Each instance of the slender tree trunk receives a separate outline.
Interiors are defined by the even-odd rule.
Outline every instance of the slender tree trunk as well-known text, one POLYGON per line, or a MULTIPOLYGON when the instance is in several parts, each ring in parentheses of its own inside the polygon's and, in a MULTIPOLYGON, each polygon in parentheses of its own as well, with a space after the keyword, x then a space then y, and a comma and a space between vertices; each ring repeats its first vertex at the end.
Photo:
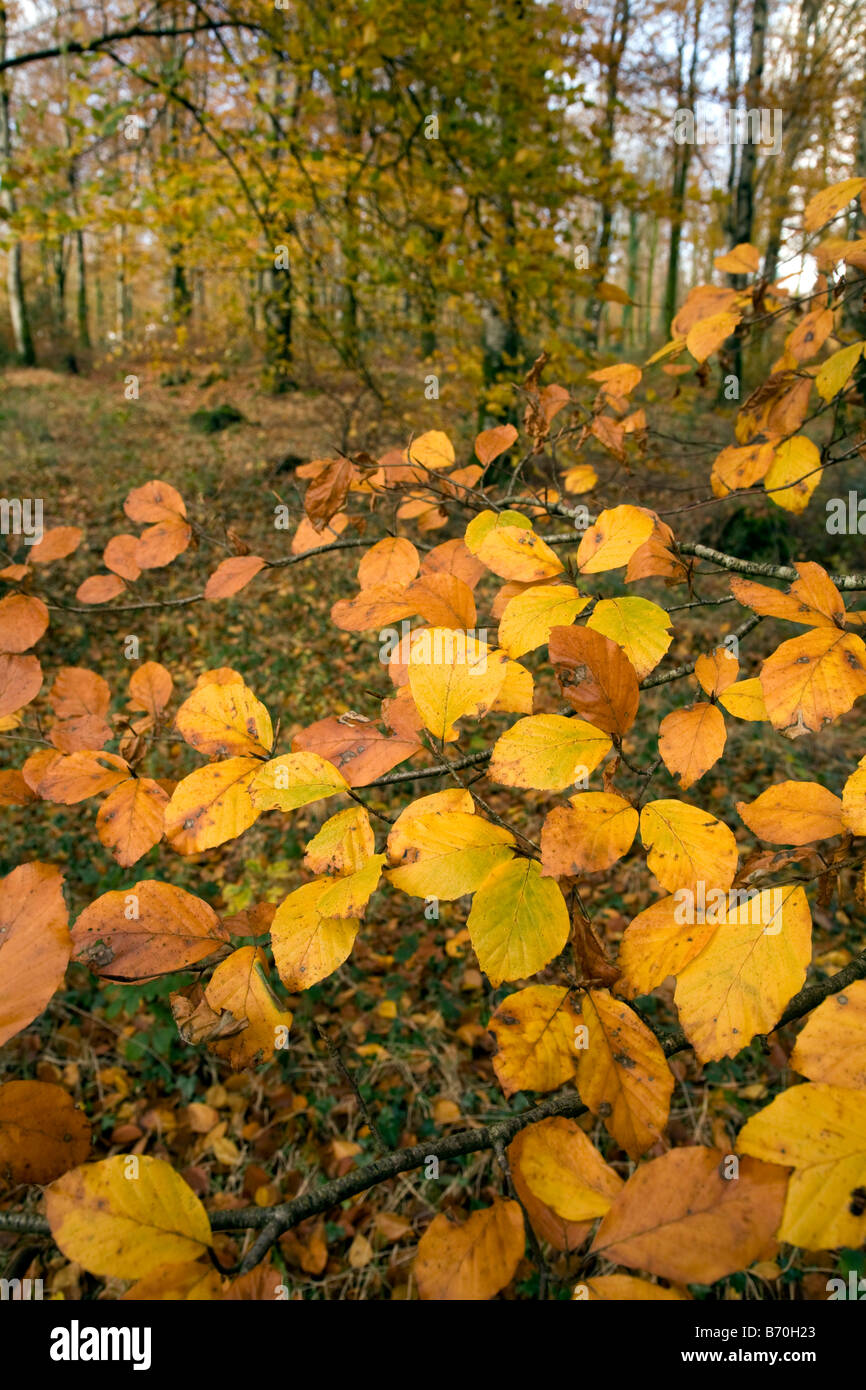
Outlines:
MULTIPOLYGON (((745 125, 745 139, 741 150, 730 221, 730 243, 732 247, 751 240, 754 218, 754 193, 758 143, 750 137, 757 133, 750 127, 747 115, 745 125)), ((768 11, 768 0, 753 0, 749 74, 745 88, 745 101, 746 113, 760 108, 768 11)), ((730 374, 737 377, 742 392, 742 339, 739 332, 735 332, 725 343, 725 353, 730 364, 730 374)), ((742 289, 746 283, 746 276, 731 274, 728 279, 733 288, 742 289)), ((732 158, 736 143, 732 141, 732 158)), ((732 22, 735 11, 732 4, 732 22)))
MULTIPOLYGON (((670 335, 670 326, 676 311, 680 253, 688 176, 692 146, 687 142, 674 145, 672 189, 671 194, 671 225, 663 311, 666 331, 670 335)), ((685 21, 680 57, 680 78, 678 94, 678 108, 686 101, 688 109, 693 112, 696 103, 698 50, 702 12, 702 0, 695 0, 694 22, 688 82, 686 86, 683 69, 685 56, 685 21)))
MULTIPOLYGON (((629 217, 627 292, 629 299, 634 301, 638 296, 639 216, 636 208, 631 208, 629 217)), ((626 346, 632 346, 635 338, 634 325, 634 305, 630 303, 623 308, 623 341, 626 346)))
POLYGON ((654 324, 653 305, 655 266, 658 244, 658 218, 653 214, 651 222, 651 228, 647 256, 644 297, 644 309, 642 330, 645 345, 648 349, 652 344, 655 328, 654 324))
POLYGON ((602 187, 600 228, 596 248, 593 293, 587 309, 587 345, 594 350, 598 345, 605 302, 598 297, 597 291, 606 278, 609 261, 615 203, 613 184, 613 161, 619 91, 619 74, 628 38, 630 19, 630 0, 616 0, 612 18, 608 51, 604 117, 599 136, 601 163, 600 179, 602 187))
MULTIPOLYGON (((866 272, 856 268, 849 268, 846 275, 846 282, 855 288, 855 292, 846 302, 845 323, 858 338, 866 338, 866 272)), ((866 84, 864 84, 861 100, 858 127, 855 174, 860 175, 866 174, 866 84)), ((851 229, 854 238, 866 238, 866 213, 862 199, 858 199, 851 229)), ((866 389, 866 371, 861 361, 858 373, 858 379, 866 389)))
POLYGON ((124 227, 119 223, 115 229, 115 273, 114 277, 115 287, 115 339, 120 344, 125 343, 127 332, 127 318, 128 302, 127 297, 124 234, 124 227))
MULTIPOLYGON (((7 290, 10 316, 17 359, 23 365, 34 365, 36 360, 25 295, 22 265, 22 250, 20 241, 14 239, 7 251, 7 290)), ((15 200, 9 182, 12 160, 12 141, 9 73, 5 70, 0 76, 0 207, 6 220, 12 223, 16 209, 15 200)), ((7 53, 7 6, 0 1, 0 60, 5 60, 7 53)))

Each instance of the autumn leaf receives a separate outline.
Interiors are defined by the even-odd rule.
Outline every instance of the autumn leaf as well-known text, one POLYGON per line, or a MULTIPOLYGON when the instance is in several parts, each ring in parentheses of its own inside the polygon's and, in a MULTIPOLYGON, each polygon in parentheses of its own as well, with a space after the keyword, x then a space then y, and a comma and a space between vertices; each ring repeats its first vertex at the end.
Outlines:
POLYGON ((581 1098, 593 1113, 603 1115, 605 1125, 620 1146, 634 1159, 639 1158, 659 1139, 667 1124, 674 1079, 660 1044, 649 1029, 627 1005, 616 999, 605 988, 586 992, 580 1003, 582 1021, 587 1029, 588 1046, 579 1051, 577 1085, 581 1098))
POLYGON ((662 720, 659 729, 659 753, 669 772, 679 778, 681 787, 685 790, 698 780, 718 762, 724 751, 726 740, 725 719, 715 704, 698 703, 688 708, 673 711, 662 720))
POLYGON ((791 1069, 814 1081, 840 1087, 866 1089, 866 980, 858 980, 824 1000, 810 1016, 798 1036, 790 1060, 791 1069))
POLYGON ((759 839, 778 844, 805 845, 843 833, 842 800, 819 783, 787 781, 768 788, 752 802, 737 802, 736 809, 741 818, 759 839))
POLYGON ((748 1159, 740 1160, 736 1176, 724 1177, 725 1155, 717 1149, 682 1146, 640 1166, 624 1186, 598 1229, 591 1252, 611 1261, 684 1284, 709 1284, 748 1267, 771 1246, 780 1222, 786 1183, 785 1173, 775 1166, 748 1159))
POLYGON ((795 1170, 791 1173, 778 1238, 809 1249, 843 1246, 855 1248, 862 1245, 866 1231, 866 1210, 855 1200, 855 1193, 866 1184, 866 1096, 862 1092, 826 1084, 809 1083, 784 1090, 770 1104, 749 1119, 738 1135, 738 1152, 795 1170))
POLYGON ((91 1127, 83 1112, 76 1107, 73 1097, 59 1085, 31 1080, 10 1080, 0 1086, 0 1181, 8 1183, 47 1184, 68 1170, 84 1162, 90 1150, 91 1127))
POLYGON ((598 573, 625 566, 642 544, 647 541, 653 530, 654 515, 646 509, 625 505, 601 512, 593 525, 583 536, 577 551, 577 566, 581 573, 598 573))
POLYGON ((212 1243, 209 1220, 203 1206, 179 1174, 164 1160, 144 1155, 118 1155, 78 1167, 60 1177, 45 1192, 45 1210, 53 1238, 63 1254, 97 1276, 137 1280, 163 1265, 196 1260, 212 1243))
POLYGON ((587 623, 588 629, 601 633, 622 649, 640 681, 653 671, 671 645, 670 617, 664 609, 646 599, 628 596, 623 598, 605 599, 597 602, 587 623))
POLYGON ((647 803, 643 808, 640 819, 641 838, 647 851, 647 864, 662 886, 672 893, 680 889, 692 889, 700 880, 713 887, 728 888, 732 882, 736 871, 738 856, 736 842, 730 828, 709 813, 680 801, 664 799, 647 803))
POLYGON ((346 788, 347 782, 337 768, 317 753, 301 751, 272 759, 263 765, 259 764, 249 787, 251 802, 256 811, 275 809, 289 811, 322 799, 346 788))
POLYGON ((387 871, 386 876, 395 887, 413 896, 422 897, 434 896, 444 901, 450 901, 478 889, 493 868, 513 858, 515 841, 510 832, 475 815, 460 811, 436 811, 413 817, 406 825, 400 841, 393 845, 389 842, 389 851, 402 853, 404 863, 387 871))
POLYGON ((467 922, 471 942, 480 965, 494 987, 507 980, 526 978, 540 970, 563 949, 571 931, 568 911, 560 889, 552 879, 542 877, 539 865, 534 860, 512 859, 493 868, 477 889, 467 922))
POLYGON ((582 720, 558 715, 548 714, 528 717, 520 720, 498 739, 494 747, 489 772, 492 780, 515 787, 560 791, 575 783, 580 775, 592 773, 612 747, 609 736, 582 720))
POLYGON ((252 825, 263 808, 254 804, 251 798, 251 788, 263 765, 258 759, 235 757, 201 767, 178 782, 165 809, 164 822, 166 839, 178 853, 189 855, 217 846, 237 837, 252 825))
POLYGON ((273 1060, 275 1050, 285 1045, 280 1038, 287 1038, 293 1019, 291 1012, 282 1010, 267 978, 267 958, 262 950, 253 946, 244 946, 234 951, 216 967, 205 990, 206 1001, 212 1009, 228 1011, 235 1020, 244 1020, 247 1025, 241 1032, 208 1043, 214 1053, 226 1059, 234 1070, 273 1060))
POLYGON ((270 927, 275 965, 282 981, 291 993, 308 988, 331 975, 350 956, 360 925, 358 918, 329 916, 321 912, 319 906, 322 896, 330 887, 330 879, 318 879, 299 888, 287 896, 278 907, 270 927))
POLYGON ((678 974, 675 1001, 682 1026, 698 1057, 704 1062, 737 1055, 756 1035, 767 1033, 778 1023, 786 1005, 804 983, 811 956, 812 920, 803 888, 798 886, 786 886, 751 894, 738 892, 715 914, 716 930, 701 952, 678 974))
POLYGON ((854 634, 821 627, 784 642, 763 663, 760 678, 764 701, 773 726, 789 738, 796 738, 810 730, 816 732, 848 711, 866 691, 866 645, 854 634))
POLYGON ((125 867, 130 867, 159 842, 163 835, 165 811, 170 797, 157 782, 148 778, 133 778, 115 787, 101 805, 96 818, 97 837, 108 848, 118 863, 125 867))
POLYGON ((63 875, 52 866, 35 861, 18 866, 0 880, 0 1046, 22 1030, 41 1013, 63 981, 72 946, 68 928, 68 915, 62 892, 63 875))
POLYGON ((555 668, 564 697, 578 715, 598 729, 621 737, 632 725, 637 713, 640 695, 636 672, 621 648, 609 638, 588 628, 571 626, 552 628, 549 639, 549 657, 555 668))
POLYGON ((614 793, 600 792, 583 792, 570 797, 570 807, 555 807, 548 815, 542 828, 541 841, 542 870, 545 875, 572 877, 588 872, 599 872, 611 868, 630 848, 638 829, 639 813, 624 798, 614 793))
POLYGON ((215 600, 231 597, 242 590, 267 564, 262 557, 250 554, 230 556, 220 563, 210 576, 205 586, 204 597, 209 600, 215 600))
POLYGON ((426 728, 438 738, 450 740, 456 737, 455 721, 468 716, 479 717, 489 710, 505 680, 505 653, 488 648, 487 644, 463 632, 438 627, 420 632, 413 638, 410 649, 408 674, 411 695, 426 728))
POLYGON ((517 1202, 497 1199, 492 1206, 474 1211, 465 1222, 457 1224, 442 1212, 435 1217, 419 1241, 414 1269, 420 1296, 423 1300, 448 1301, 481 1301, 489 1299, 511 1282, 524 1253, 525 1237, 522 1212, 517 1202))
POLYGON ((847 179, 827 187, 813 197, 806 206, 803 216, 803 227, 808 232, 814 232, 837 215, 852 199, 860 194, 866 186, 866 178, 856 177, 847 179))
POLYGON ((229 936, 213 909, 205 901, 174 885, 148 878, 135 884, 128 890, 114 890, 100 896, 80 913, 72 930, 75 959, 89 966, 96 974, 119 980, 146 979, 186 968, 211 955, 229 942, 229 936))
POLYGON ((587 1221, 605 1215, 623 1187, 623 1180, 603 1159, 601 1155, 574 1120, 561 1117, 551 1117, 531 1126, 526 1132, 519 1159, 519 1169, 531 1193, 564 1220, 571 1222, 587 1221))
POLYGON ((497 1046, 493 1056, 494 1072, 507 1097, 522 1090, 543 1092, 553 1090, 574 1076, 577 1062, 575 1031, 579 1018, 569 1001, 568 988, 546 985, 531 985, 508 996, 501 1002, 492 1016, 488 1025, 497 1046))
POLYGON ((546 643, 553 628, 560 625, 567 626, 590 601, 589 597, 581 595, 570 585, 536 585, 511 598, 501 617, 498 632, 499 646, 511 657, 518 657, 546 643))
POLYGON ((273 729, 268 711, 246 685, 211 685, 201 687, 193 692, 177 711, 176 726, 185 741, 202 753, 221 758, 237 756, 252 757, 267 757, 273 744, 273 729))

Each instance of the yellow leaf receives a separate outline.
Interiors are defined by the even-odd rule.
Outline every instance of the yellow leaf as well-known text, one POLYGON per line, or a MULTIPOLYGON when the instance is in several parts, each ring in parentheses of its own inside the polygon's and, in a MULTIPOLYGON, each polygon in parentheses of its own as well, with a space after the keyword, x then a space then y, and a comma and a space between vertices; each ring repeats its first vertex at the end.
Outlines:
POLYGON ((523 1256, 525 1237, 522 1212, 517 1202, 497 1199, 493 1206, 474 1211, 463 1224, 457 1224, 442 1212, 436 1216, 419 1241, 414 1269, 421 1299, 439 1301, 483 1301, 491 1298, 511 1281, 523 1256))
POLYGON ((220 1300, 222 1296, 222 1282, 218 1271, 212 1266, 199 1261, 161 1265, 139 1280, 122 1297, 122 1301, 159 1301, 163 1300, 186 1301, 220 1300))
POLYGON ((580 719, 550 714, 542 714, 521 719, 496 741, 489 769, 491 779, 509 786, 559 791, 575 783, 579 776, 588 775, 598 766, 612 746, 610 738, 598 729, 580 719))
POLYGON ((735 838, 728 827, 706 811, 674 799, 664 799, 647 803, 641 812, 640 829, 649 867, 663 887, 673 894, 680 889, 692 889, 700 881, 713 887, 728 888, 736 872, 738 856, 735 838))
POLYGON ((659 900, 637 915, 626 929, 621 942, 618 964, 622 972, 617 989, 630 998, 648 994, 670 975, 676 975, 701 952, 716 930, 716 922, 709 922, 685 911, 686 903, 682 898, 672 895, 659 900))
POLYGON ((736 802, 736 809, 741 818, 758 838, 772 843, 801 846, 843 833, 842 802, 838 797, 818 782, 787 781, 768 788, 750 803, 736 802))
POLYGON ((531 985, 510 995, 500 1003, 488 1026, 497 1046, 493 1056, 494 1072, 507 1097, 521 1090, 552 1091, 574 1075, 577 1057, 575 1049, 575 1027, 579 1020, 570 1003, 568 988, 546 985, 531 985))
POLYGON ((845 828, 853 834, 860 836, 866 835, 866 757, 863 757, 856 769, 847 780, 843 788, 842 803, 842 818, 845 828))
POLYGON ((824 1001, 811 1015, 799 1035, 790 1058, 790 1068, 813 1081, 862 1090, 866 1088, 866 981, 858 980, 824 1001))
POLYGON ((737 244, 729 252, 714 258, 715 269, 734 274, 748 274, 758 272, 760 265, 760 257, 757 248, 750 243, 746 242, 737 244))
POLYGON ((748 1268, 769 1246, 778 1228, 785 1191, 785 1175, 779 1168, 748 1159, 740 1161, 738 1177, 725 1176, 725 1156, 720 1150, 700 1147, 678 1147, 636 1168, 599 1227, 591 1250, 607 1260, 681 1283, 711 1284, 732 1273, 748 1268))
POLYGON ((832 628, 815 628, 797 637, 784 642, 763 663, 760 678, 765 704, 773 726, 790 738, 796 738, 810 730, 816 732, 852 707, 855 701, 866 692, 866 647, 858 636, 832 628))
POLYGON ((323 916, 319 909, 321 898, 331 885, 328 879, 320 879, 304 885, 287 896, 277 909, 270 927, 271 941, 276 968, 287 989, 292 993, 306 989, 331 975, 350 956, 360 925, 359 920, 323 916))
POLYGON ((165 809, 165 836, 174 849, 183 854, 192 854, 224 843, 242 834, 258 817, 259 811, 251 800, 250 787, 263 765, 256 759, 236 757, 201 767, 178 783, 165 809))
POLYGON ((866 1184, 866 1093, 825 1084, 809 1083, 787 1089, 745 1124, 738 1137, 737 1150, 792 1169, 778 1238, 811 1249, 861 1246, 866 1238, 866 1213, 854 1200, 854 1192, 866 1184))
POLYGON ((202 753, 223 758, 234 756, 268 756, 273 742, 273 728, 268 712, 247 686, 240 684, 208 684, 195 690, 179 709, 176 718, 176 725, 185 741, 202 753))
POLYGON ((846 387, 859 359, 866 348, 866 343, 861 341, 842 348, 835 352, 823 362, 815 378, 816 387, 822 399, 827 403, 846 387))
POLYGON ((245 946, 236 950, 216 967, 205 990, 206 1003, 214 1010, 228 1010, 236 1020, 246 1020, 247 1026, 236 1035, 211 1042, 210 1046, 217 1055, 224 1057, 235 1070, 272 1060, 284 1030, 287 1035, 293 1019, 291 1012, 282 1010, 267 980, 267 958, 262 950, 253 946, 245 946))
POLYGON ((467 526, 465 534, 465 543, 470 552, 477 556, 481 544, 494 529, 506 527, 511 528, 515 527, 532 530, 532 522, 520 513, 509 510, 496 513, 488 509, 477 514, 467 526))
POLYGON ((353 872, 361 868, 375 850, 375 839, 366 808, 353 806, 330 818, 306 847, 303 862, 309 871, 315 874, 353 872))
POLYGON ((741 316, 740 312, 724 310, 723 311, 698 320, 688 332, 686 338, 686 347, 698 363, 702 363, 728 339, 739 323, 741 316))
POLYGON ((612 867, 630 848, 638 828, 639 814, 630 803, 617 794, 602 792, 584 792, 571 797, 569 807, 555 807, 546 818, 541 833, 542 868, 545 875, 573 877, 586 872, 599 872, 612 867))
POLYGON ((670 618, 666 611, 651 601, 637 596, 602 600, 597 603, 586 625, 589 629, 600 633, 616 643, 624 652, 636 672, 639 681, 644 679, 658 664, 671 644, 670 618))
POLYGON ((628 505, 623 505, 601 512, 593 526, 586 531, 577 550, 577 565, 581 573, 596 573, 622 567, 626 565, 640 546, 647 540, 653 531, 655 518, 652 513, 644 509, 628 505))
POLYGON ((439 792, 433 793, 408 804, 398 816, 390 830, 387 842, 388 859, 391 865, 397 864, 409 848, 411 844, 410 822, 420 816, 444 811, 474 814, 475 805, 471 792, 462 788, 449 788, 439 792))
POLYGON ((318 754, 309 750, 279 756, 261 765, 250 786, 250 796, 257 811, 275 809, 289 811, 332 795, 347 788, 348 783, 336 767, 318 754))
POLYGON ((752 722, 760 722, 770 720, 764 702, 762 686, 759 677, 735 682, 719 695, 719 702, 733 717, 752 722))
POLYGON ((570 932, 570 921, 565 901, 556 881, 542 877, 539 865, 533 860, 513 859, 492 869, 476 891, 467 923, 472 945, 481 967, 495 988, 503 982, 529 977, 541 969, 563 949, 570 932))
POLYGON ((563 485, 566 492, 578 495, 592 490, 598 482, 598 474, 592 466, 587 464, 578 464, 569 468, 563 478, 563 485))
POLYGON ((185 1263, 197 1259, 212 1243, 208 1214, 185 1180, 165 1161, 144 1155, 118 1155, 71 1170, 52 1184, 45 1194, 46 1213, 53 1238, 64 1255, 96 1276, 134 1280, 146 1276, 162 1265, 185 1263))
POLYGON ((811 199, 805 208, 803 220, 804 229, 808 232, 815 231, 829 221, 866 187, 866 178, 859 177, 847 179, 825 188, 811 199))
POLYGON ((406 453, 407 461, 433 471, 451 468, 455 460, 455 451, 447 435, 437 430, 431 430, 421 435, 408 446, 406 453))
POLYGON ((509 659, 505 666, 505 679, 491 708, 492 712, 531 714, 533 708, 534 682, 531 673, 518 662, 509 659))
POLYGON ((592 1220, 606 1213, 623 1186, 623 1179, 608 1165, 574 1120, 554 1116, 533 1125, 527 1130, 519 1160, 519 1170, 533 1195, 564 1219, 570 1221, 592 1220))
POLYGON ((780 444, 776 451, 773 461, 763 480, 765 490, 773 503, 786 510, 798 514, 805 510, 822 477, 821 455, 817 447, 805 435, 796 435, 780 444))
MULTIPOLYGON (((474 552, 491 572, 507 580, 523 582, 533 582, 554 577, 562 572, 563 565, 555 551, 530 529, 520 526, 504 526, 500 525, 489 530, 474 552)), ((467 544, 469 544, 469 533, 467 529, 467 544)))
POLYGON ((653 1034, 631 1009, 604 989, 589 990, 582 1002, 581 1014, 588 1033, 588 1047, 579 1053, 577 1086, 582 1100, 594 1114, 602 1114, 608 1131, 632 1159, 637 1159, 659 1139, 667 1124, 674 1079, 660 1044, 653 1034))
POLYGON ((386 855, 371 855, 362 868, 346 876, 330 880, 329 886, 320 900, 319 908, 324 917, 355 918, 363 916, 368 902, 378 883, 386 855))
POLYGON ((411 640, 408 669, 410 691, 416 707, 427 729, 437 737, 450 741, 456 738, 455 721, 466 716, 480 717, 490 709, 504 683, 506 656, 466 633, 442 627, 419 631, 411 640))
POLYGON ((785 886, 751 894, 736 889, 716 914, 717 929, 706 946, 677 977, 675 1000, 682 1027, 702 1062, 738 1054, 756 1035, 768 1032, 777 1024, 788 1002, 803 984, 811 957, 811 916, 803 887, 785 886))
POLYGON ((386 875, 395 887, 415 897, 433 896, 449 901, 475 891, 494 867, 513 857, 514 840, 510 832, 475 815, 457 811, 433 813, 412 818, 404 831, 403 865, 388 871, 386 875))
POLYGON ((501 617, 498 633, 498 645, 513 659, 546 643, 554 626, 571 624, 576 616, 590 601, 589 597, 580 595, 576 589, 567 585, 537 585, 510 599, 501 617))

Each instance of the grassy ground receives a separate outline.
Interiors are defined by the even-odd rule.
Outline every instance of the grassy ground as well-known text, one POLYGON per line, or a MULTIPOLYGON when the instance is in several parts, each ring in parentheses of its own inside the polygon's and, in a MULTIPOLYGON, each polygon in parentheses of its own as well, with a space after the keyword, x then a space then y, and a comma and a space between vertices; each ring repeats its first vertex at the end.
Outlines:
MULTIPOLYGON (((491 1065, 486 1019, 510 987, 493 992, 466 950, 464 904, 444 904, 439 922, 425 921, 421 903, 384 889, 348 963, 324 984, 288 1001, 296 1020, 288 1056, 261 1072, 233 1075, 211 1057, 179 1043, 166 998, 186 977, 132 987, 106 986, 78 966, 42 1018, 3 1050, 0 1075, 62 1081, 95 1121, 99 1154, 135 1150, 169 1158, 213 1206, 290 1198, 320 1170, 334 1177, 377 1151, 353 1093, 337 1077, 315 1024, 339 1025, 341 1044, 387 1145, 402 1145, 493 1118, 505 1108, 491 1065)), ((227 527, 268 557, 286 552, 289 538, 273 528, 274 506, 285 502, 299 518, 299 492, 285 458, 332 457, 336 445, 370 446, 373 426, 382 431, 376 452, 407 441, 405 422, 352 415, 352 394, 263 399, 250 376, 172 386, 143 374, 139 400, 126 401, 120 375, 79 378, 16 370, 0 378, 4 496, 43 496, 46 525, 85 525, 86 544, 49 574, 52 596, 68 604, 78 582, 97 569, 108 536, 130 528, 121 511, 131 487, 158 476, 178 487, 198 525, 197 551, 136 584, 136 598, 194 594, 225 551, 227 527), (194 411, 224 403, 237 407, 245 421, 212 435, 192 425, 194 411)), ((233 601, 126 615, 57 613, 40 649, 49 678, 62 665, 85 665, 105 675, 121 708, 128 675, 123 639, 138 635, 142 660, 160 660, 173 671, 177 699, 184 698, 202 670, 235 666, 281 724, 281 749, 312 720, 353 709, 372 717, 388 687, 375 633, 341 634, 327 621, 330 603, 353 592, 357 552, 272 573, 233 601)), ((301 881, 302 846, 329 813, 313 806, 288 817, 265 816, 240 841, 186 860, 159 846, 129 872, 118 867, 94 837, 94 804, 6 811, 1 871, 37 857, 64 866, 73 916, 100 893, 149 877, 165 878, 234 913, 261 899, 276 903, 301 881)), ((412 1244, 436 1211, 501 1189, 495 1163, 482 1156, 444 1165, 439 1183, 410 1175, 349 1203, 336 1219, 310 1222, 280 1244, 278 1268, 298 1298, 410 1297, 412 1244)), ((813 740, 790 743, 730 719, 726 757, 695 790, 701 803, 736 827, 735 800, 754 797, 770 780, 817 776, 836 792, 862 749, 856 713, 813 740)), ((757 1042, 737 1059, 698 1070, 689 1056, 672 1060, 677 1079, 670 1133, 677 1143, 716 1143, 727 1152, 742 1121, 784 1084, 792 1036, 782 1031, 764 1054, 757 1042)), ((728 434, 726 422, 672 387, 662 436, 652 438, 642 472, 601 467, 605 500, 675 508, 690 500, 728 434)), ((836 1261, 818 1251, 795 1263, 786 1250, 755 1273, 723 1281, 714 1297, 817 1297, 836 1261)), ((612 877, 594 876, 584 895, 610 947, 651 897, 643 857, 634 850, 612 877)), ((863 945, 862 924, 845 905, 815 909, 817 961, 836 968, 863 945)), ((733 604, 689 618, 668 657, 674 664, 716 644, 743 616, 733 604)), ((43 1247, 32 1270, 53 1293, 73 1297, 118 1293, 43 1247)), ((695 697, 695 682, 685 681, 654 691, 629 756, 642 765, 653 760, 658 718, 695 697)), ((834 552, 825 534, 785 520, 760 542, 843 566, 852 555, 834 552)), ((495 808, 535 834, 551 798, 481 786, 495 808)), ((712 543, 736 522, 732 507, 669 517, 678 534, 712 543)), ((152 775, 180 777, 201 761, 168 732, 147 766, 152 775)), ((743 650, 743 676, 787 633, 768 623, 743 650)), ((554 1293, 569 1297, 577 1257, 552 1257, 554 1293)), ((31 748, 14 732, 3 741, 2 766, 18 766, 31 748)), ((624 1173, 629 1165, 597 1122, 589 1121, 592 1138, 624 1173)), ((532 1296, 537 1276, 528 1261, 509 1296, 532 1296)), ((550 679, 540 681, 538 708, 556 710, 559 696, 550 679)), ((663 767, 651 786, 655 797, 679 794, 663 767)), ((372 803, 393 815, 412 795, 408 790, 372 803)), ((651 1007, 662 1024, 675 1019, 665 991, 651 1007)), ((722 576, 701 583, 707 596, 726 592, 722 576)), ((220 1252, 229 1263, 238 1247, 225 1237, 220 1252)), ((444 412, 414 427, 448 424, 444 412)), ((660 602, 683 602, 657 584, 660 602)))

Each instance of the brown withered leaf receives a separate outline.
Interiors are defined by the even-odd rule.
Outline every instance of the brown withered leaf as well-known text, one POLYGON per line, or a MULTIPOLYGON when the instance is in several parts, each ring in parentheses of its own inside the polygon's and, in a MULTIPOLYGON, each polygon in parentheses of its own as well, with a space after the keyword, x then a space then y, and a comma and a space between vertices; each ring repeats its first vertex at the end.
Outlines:
POLYGON ((352 483, 358 479, 359 473, 349 458, 339 458, 329 462, 308 485, 304 499, 304 507, 309 520, 317 531, 321 531, 343 506, 352 483))

